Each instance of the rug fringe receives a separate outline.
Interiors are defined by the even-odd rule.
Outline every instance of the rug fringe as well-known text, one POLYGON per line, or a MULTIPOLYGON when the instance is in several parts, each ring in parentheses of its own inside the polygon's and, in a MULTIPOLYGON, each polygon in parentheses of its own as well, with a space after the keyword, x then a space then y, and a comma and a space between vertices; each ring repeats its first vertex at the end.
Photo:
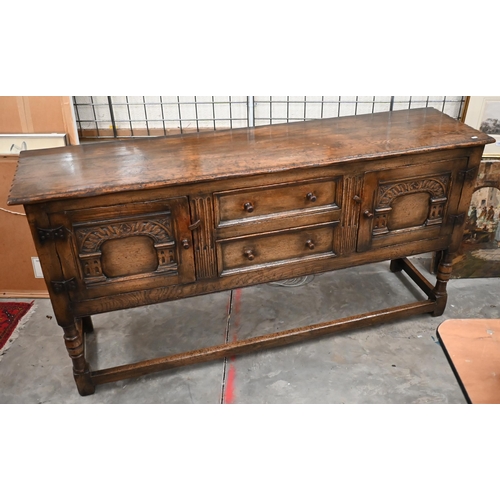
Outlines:
POLYGON ((8 350, 17 338, 23 329, 37 307, 37 303, 33 300, 32 305, 25 315, 21 319, 13 332, 7 342, 0 351, 0 363, 3 358, 4 353, 8 350))

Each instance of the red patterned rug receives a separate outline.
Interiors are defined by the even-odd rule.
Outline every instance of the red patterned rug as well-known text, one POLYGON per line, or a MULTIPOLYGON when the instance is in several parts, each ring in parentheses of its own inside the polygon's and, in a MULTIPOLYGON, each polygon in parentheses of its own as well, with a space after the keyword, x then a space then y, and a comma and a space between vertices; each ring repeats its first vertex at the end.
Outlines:
POLYGON ((9 339, 14 340, 13 334, 20 322, 26 314, 32 308, 34 301, 30 303, 22 302, 4 302, 0 301, 0 355, 7 349, 9 339))

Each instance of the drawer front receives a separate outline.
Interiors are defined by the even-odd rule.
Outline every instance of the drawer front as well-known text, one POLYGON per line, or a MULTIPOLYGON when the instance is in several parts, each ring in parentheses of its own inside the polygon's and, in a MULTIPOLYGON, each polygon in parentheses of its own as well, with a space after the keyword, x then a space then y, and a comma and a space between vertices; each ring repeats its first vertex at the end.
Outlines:
POLYGON ((309 211, 314 212, 320 207, 338 208, 338 178, 326 178, 317 180, 286 184, 282 184, 257 188, 242 189, 215 193, 215 201, 216 223, 218 227, 266 218, 275 214, 297 211, 305 212, 309 211))
POLYGON ((221 275, 231 274, 241 271, 270 266, 282 265, 288 263, 335 256, 333 245, 333 233, 338 222, 333 222, 327 224, 305 227, 287 231, 281 231, 260 235, 255 235, 239 238, 230 239, 218 242, 218 259, 219 271, 221 275))

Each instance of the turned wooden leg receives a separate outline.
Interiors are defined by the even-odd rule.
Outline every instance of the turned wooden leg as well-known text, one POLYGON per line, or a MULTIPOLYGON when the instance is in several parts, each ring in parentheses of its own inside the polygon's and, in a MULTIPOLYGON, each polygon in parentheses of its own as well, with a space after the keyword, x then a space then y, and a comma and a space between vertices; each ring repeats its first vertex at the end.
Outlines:
POLYGON ((390 260, 390 271, 393 272, 400 272, 403 268, 403 260, 401 259, 390 260))
POLYGON ((443 251, 436 251, 432 263, 432 268, 431 272, 436 275, 438 271, 438 267, 443 255, 443 251))
POLYGON ((76 322, 75 325, 67 327, 63 327, 65 344, 69 355, 73 363, 73 372, 76 384, 80 395, 84 396, 93 394, 95 391, 95 386, 90 377, 90 368, 86 360, 84 355, 83 332, 83 328, 78 328, 76 322))
POLYGON ((438 316, 442 315, 445 309, 447 301, 447 294, 446 287, 451 275, 452 269, 453 254, 449 253, 446 250, 442 255, 441 260, 437 268, 437 277, 436 284, 433 290, 433 293, 436 299, 436 306, 432 316, 438 316))
POLYGON ((93 324, 91 316, 81 317, 82 323, 83 333, 88 334, 93 332, 94 330, 93 324))

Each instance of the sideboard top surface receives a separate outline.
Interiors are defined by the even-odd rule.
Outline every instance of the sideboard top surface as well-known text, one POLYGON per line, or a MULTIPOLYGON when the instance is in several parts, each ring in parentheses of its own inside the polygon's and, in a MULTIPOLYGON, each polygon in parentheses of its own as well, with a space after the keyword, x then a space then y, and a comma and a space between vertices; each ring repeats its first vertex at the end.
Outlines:
POLYGON ((380 159, 407 154, 481 145, 494 142, 492 138, 432 108, 422 108, 257 127, 153 138, 145 138, 87 144, 45 150, 21 152, 17 170, 8 201, 9 205, 34 203, 44 201, 93 196, 123 191, 147 189, 242 176, 284 171, 302 167, 317 167, 361 159, 380 159))

